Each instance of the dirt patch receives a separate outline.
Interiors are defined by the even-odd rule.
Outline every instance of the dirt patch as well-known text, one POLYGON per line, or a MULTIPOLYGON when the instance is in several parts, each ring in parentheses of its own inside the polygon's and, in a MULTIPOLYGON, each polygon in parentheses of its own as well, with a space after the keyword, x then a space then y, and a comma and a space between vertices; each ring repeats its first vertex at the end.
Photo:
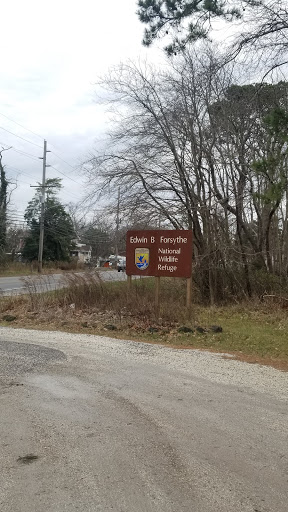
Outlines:
POLYGON ((264 358, 256 356, 242 354, 236 353, 231 353, 232 357, 230 357, 225 355, 221 356, 225 359, 232 359, 241 361, 246 362, 252 364, 257 364, 265 366, 270 366, 282 371, 287 372, 288 372, 288 362, 284 360, 276 360, 268 357, 264 358))

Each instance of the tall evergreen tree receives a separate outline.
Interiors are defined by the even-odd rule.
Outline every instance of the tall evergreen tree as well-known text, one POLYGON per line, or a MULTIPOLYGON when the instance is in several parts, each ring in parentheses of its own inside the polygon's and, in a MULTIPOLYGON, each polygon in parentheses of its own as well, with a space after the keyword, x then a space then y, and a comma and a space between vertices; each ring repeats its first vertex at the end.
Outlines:
POLYGON ((234 0, 137 0, 138 9, 137 13, 140 21, 146 25, 143 42, 144 46, 150 46, 154 40, 166 38, 171 42, 164 48, 169 55, 185 48, 187 44, 208 37, 213 28, 213 20, 224 20, 229 22, 242 19, 242 29, 234 41, 232 56, 236 54, 244 48, 266 50, 270 52, 265 54, 265 60, 275 68, 275 60, 277 65, 281 65, 284 56, 286 62, 288 21, 288 0, 244 0, 240 1, 234 0))
MULTIPOLYGON (((70 249, 72 245, 72 240, 75 236, 73 225, 71 218, 57 197, 57 193, 61 188, 61 179, 48 179, 46 182, 46 194, 44 224, 44 238, 43 261, 68 261, 70 258, 70 249)), ((34 197, 28 204, 25 214, 25 218, 29 228, 29 232, 25 242, 22 255, 24 259, 31 261, 38 259, 38 254, 40 230, 41 194, 41 187, 39 186, 34 197)))
POLYGON ((216 18, 230 19, 234 17, 241 17, 241 11, 233 6, 229 0, 143 0, 138 0, 138 9, 137 13, 140 21, 148 26, 144 32, 143 45, 150 46, 155 39, 164 37, 168 35, 172 36, 172 43, 165 48, 168 54, 172 54, 180 49, 182 49, 190 42, 194 42, 199 39, 207 38, 209 32, 211 27, 211 21, 216 18), (181 32, 181 37, 178 36, 181 32))

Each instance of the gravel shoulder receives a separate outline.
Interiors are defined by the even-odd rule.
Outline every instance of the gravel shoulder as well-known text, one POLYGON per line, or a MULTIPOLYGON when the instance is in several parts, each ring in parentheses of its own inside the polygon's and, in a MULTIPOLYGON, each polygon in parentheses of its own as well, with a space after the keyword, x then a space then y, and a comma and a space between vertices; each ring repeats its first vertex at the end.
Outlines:
POLYGON ((0 328, 0 335, 2 339, 33 344, 40 344, 44 346, 64 350, 70 357, 82 355, 89 356, 89 359, 97 361, 100 353, 113 358, 120 357, 127 361, 131 358, 132 362, 138 356, 141 360, 153 365, 159 365, 165 368, 190 373, 195 377, 204 378, 212 382, 236 386, 240 386, 244 389, 250 389, 268 394, 284 400, 288 400, 288 374, 273 368, 256 364, 251 364, 235 360, 230 354, 219 354, 199 350, 173 349, 164 346, 126 340, 120 340, 107 337, 91 335, 66 333, 58 331, 42 331, 22 329, 0 328))
POLYGON ((195 350, 176 350, 161 346, 87 335, 5 328, 0 328, 0 349, 7 358, 0 357, 0 449, 0 506, 1 512, 59 512, 68 511, 167 512, 183 511, 212 512, 286 512, 288 496, 288 459, 287 455, 288 425, 287 403, 288 395, 288 374, 272 368, 235 361, 217 354, 195 350), (25 463, 27 454, 35 456, 32 463, 25 463))

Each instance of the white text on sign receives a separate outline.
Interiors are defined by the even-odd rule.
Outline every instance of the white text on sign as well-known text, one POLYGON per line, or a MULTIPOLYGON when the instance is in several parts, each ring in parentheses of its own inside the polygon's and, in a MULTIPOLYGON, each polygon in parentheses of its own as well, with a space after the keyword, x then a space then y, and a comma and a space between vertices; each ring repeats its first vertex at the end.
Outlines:
MULTIPOLYGON (((178 244, 186 244, 188 239, 180 236, 174 238, 161 236, 160 239, 160 243, 163 244, 175 245, 178 244)), ((130 236, 130 243, 135 244, 147 244, 148 242, 148 238, 146 237, 130 236)), ((155 243, 155 237, 151 235, 150 239, 150 243, 155 243)))

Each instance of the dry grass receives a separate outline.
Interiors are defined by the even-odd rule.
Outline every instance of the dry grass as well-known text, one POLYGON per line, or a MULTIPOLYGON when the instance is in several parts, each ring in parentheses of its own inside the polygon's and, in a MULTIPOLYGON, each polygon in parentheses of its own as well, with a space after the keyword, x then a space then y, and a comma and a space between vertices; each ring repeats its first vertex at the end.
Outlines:
MULTIPOLYGON (((34 261, 30 263, 15 262, 11 262, 7 261, 7 262, 0 264, 0 277, 19 276, 32 275, 38 273, 38 263, 34 261)), ((73 260, 74 261, 68 262, 44 262, 43 269, 43 274, 48 274, 69 271, 69 272, 77 270, 78 271, 84 269, 84 264, 73 260)))
POLYGON ((188 315, 185 306, 186 280, 161 279, 161 300, 160 319, 156 318, 154 302, 154 279, 133 280, 131 291, 128 291, 126 282, 104 282, 95 271, 81 275, 65 275, 66 288, 49 292, 44 281, 41 295, 37 293, 32 283, 26 295, 2 298, 0 308, 0 317, 2 324, 22 327, 58 330, 96 334, 160 343, 179 348, 198 348, 221 352, 233 353, 239 358, 254 362, 272 365, 282 369, 288 369, 288 309, 282 307, 282 302, 272 304, 273 298, 268 298, 263 303, 255 302, 219 308, 204 307, 195 304, 188 315), (210 327, 217 324, 223 328, 223 332, 212 332, 210 327), (183 326, 193 330, 189 332, 180 332, 183 326), (9 322, 5 321, 9 316, 17 318, 9 322), (195 330, 200 326, 204 332, 195 330))

